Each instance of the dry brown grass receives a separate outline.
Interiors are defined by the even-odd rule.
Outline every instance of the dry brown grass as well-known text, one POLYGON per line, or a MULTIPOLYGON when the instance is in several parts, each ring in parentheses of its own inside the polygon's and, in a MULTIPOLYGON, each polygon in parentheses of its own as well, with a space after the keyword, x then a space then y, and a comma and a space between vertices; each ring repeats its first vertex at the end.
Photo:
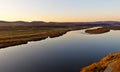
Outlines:
POLYGON ((23 42, 23 44, 28 42, 29 41, 33 41, 45 39, 49 37, 54 38, 52 37, 57 37, 62 35, 69 31, 74 30, 78 30, 87 28, 90 26, 86 27, 88 26, 78 26, 70 27, 70 25, 66 24, 68 25, 58 24, 60 25, 54 24, 49 24, 51 25, 47 24, 10 24, 12 23, 8 24, 4 23, 6 24, 0 24, 0 48, 11 46, 16 45, 22 44, 23 42))
POLYGON ((113 68, 113 72, 120 72, 120 59, 118 59, 116 63, 112 66, 113 68))
POLYGON ((43 30, 39 29, 38 31, 38 29, 34 31, 35 30, 24 30, 21 32, 13 30, 11 31, 6 31, 2 32, 2 34, 0 36, 0 48, 7 47, 7 46, 11 46, 20 44, 24 43, 23 44, 28 42, 29 41, 33 41, 40 40, 44 39, 48 37, 56 37, 64 34, 71 29, 57 28, 52 29, 54 28, 49 29, 51 30, 47 30, 45 29, 43 30))
MULTIPOLYGON (((100 62, 94 63, 90 65, 83 68, 82 69, 80 72, 103 72, 108 65, 109 64, 112 62, 116 61, 116 60, 120 59, 120 53, 115 53, 117 54, 110 54, 102 59, 101 58, 100 62)), ((115 66, 118 67, 118 70, 120 65, 115 64, 117 65, 115 66)))
POLYGON ((111 30, 107 27, 102 27, 104 28, 99 28, 95 29, 87 30, 84 32, 91 34, 99 34, 109 32, 111 30))

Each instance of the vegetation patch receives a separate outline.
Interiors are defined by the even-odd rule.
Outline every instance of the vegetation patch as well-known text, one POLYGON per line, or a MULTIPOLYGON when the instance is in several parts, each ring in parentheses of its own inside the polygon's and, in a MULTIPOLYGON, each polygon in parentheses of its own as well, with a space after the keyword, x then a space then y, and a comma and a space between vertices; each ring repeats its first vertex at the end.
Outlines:
POLYGON ((55 25, 51 26, 53 25, 50 26, 45 24, 44 25, 34 24, 0 24, 0 48, 5 48, 5 47, 17 45, 24 44, 28 43, 28 41, 36 41, 45 39, 49 37, 51 38, 60 36, 68 32, 69 31, 74 30, 78 30, 87 28, 90 26, 86 27, 88 26, 76 26, 72 27, 65 25, 66 26, 55 25))
MULTIPOLYGON (((80 72, 104 72, 105 69, 106 69, 106 68, 111 63, 115 61, 118 61, 120 59, 120 52, 119 53, 113 54, 110 53, 110 54, 105 57, 103 59, 100 60, 100 62, 97 62, 83 68, 82 69, 80 72)), ((116 65, 118 67, 118 65, 116 65)), ((119 66, 120 66, 120 65, 119 66)))
POLYGON ((87 30, 84 32, 91 34, 98 34, 105 33, 110 31, 110 28, 106 27, 102 27, 104 28, 100 28, 87 30))

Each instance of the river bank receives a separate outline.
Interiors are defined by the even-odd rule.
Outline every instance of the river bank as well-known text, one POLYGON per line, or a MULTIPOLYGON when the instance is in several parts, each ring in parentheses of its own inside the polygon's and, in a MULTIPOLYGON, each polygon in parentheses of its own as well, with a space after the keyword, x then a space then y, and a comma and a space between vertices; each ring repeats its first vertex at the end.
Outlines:
POLYGON ((92 64, 83 68, 80 72, 119 72, 120 68, 120 60, 119 62, 120 58, 120 51, 119 53, 111 54, 110 54, 103 58, 98 62, 92 64))
POLYGON ((4 48, 6 47, 18 45, 22 44, 26 44, 30 41, 36 41, 45 39, 49 37, 51 38, 60 36, 68 32, 69 31, 75 30, 79 30, 87 28, 89 28, 89 26, 85 26, 73 27, 67 27, 55 26, 51 27, 50 25, 50 27, 46 26, 32 25, 23 25, 25 24, 21 25, 16 25, 18 24, 12 25, 13 24, 9 25, 4 25, 0 26, 0 31, 1 29, 0 34, 0 48, 4 48))

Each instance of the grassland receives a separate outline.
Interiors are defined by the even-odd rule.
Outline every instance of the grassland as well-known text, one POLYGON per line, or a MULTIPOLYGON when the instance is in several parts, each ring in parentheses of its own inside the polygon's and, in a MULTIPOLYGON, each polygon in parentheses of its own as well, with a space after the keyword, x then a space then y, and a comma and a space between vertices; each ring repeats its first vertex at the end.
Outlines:
POLYGON ((76 26, 76 27, 74 26, 70 27, 66 25, 62 26, 63 25, 54 25, 50 24, 52 25, 47 24, 49 25, 43 24, 45 25, 37 24, 0 24, 0 48, 4 48, 5 47, 17 45, 24 44, 28 43, 29 41, 33 41, 45 39, 49 37, 51 37, 51 38, 60 36, 68 32, 68 31, 81 29, 87 28, 89 27, 83 26, 78 26, 80 27, 76 26))
POLYGON ((25 44, 29 41, 33 41, 40 40, 50 37, 54 37, 59 36, 64 34, 71 29, 57 28, 51 28, 49 29, 27 29, 21 30, 23 29, 17 30, 10 30, 6 31, 8 30, 2 31, 0 31, 0 48, 11 46, 15 45, 24 44, 25 44))
POLYGON ((112 29, 113 30, 119 30, 120 28, 120 26, 112 26, 108 24, 104 24, 97 22, 96 24, 96 22, 92 24, 93 23, 81 23, 83 22, 79 23, 61 23, 49 22, 49 23, 36 21, 32 22, 24 22, 20 21, 14 22, 10 22, 0 21, 0 48, 4 48, 5 47, 17 45, 21 44, 25 44, 29 42, 29 41, 33 41, 45 39, 49 37, 51 37, 51 38, 60 36, 68 32, 69 31, 74 30, 78 30, 94 27, 99 26, 103 26, 103 28, 100 28, 92 30, 86 30, 86 33, 95 34, 103 33, 108 32, 112 29), (107 29, 106 27, 107 25, 107 29), (108 27, 109 25, 109 29, 108 27))

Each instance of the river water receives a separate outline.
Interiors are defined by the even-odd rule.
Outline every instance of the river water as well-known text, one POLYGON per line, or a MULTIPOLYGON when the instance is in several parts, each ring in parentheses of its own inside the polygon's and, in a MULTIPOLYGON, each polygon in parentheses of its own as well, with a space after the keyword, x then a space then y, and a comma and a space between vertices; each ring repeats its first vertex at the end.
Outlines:
POLYGON ((38 41, 28 42, 30 43, 16 46, 14 46, 2 49, 0 49, 0 72, 79 72, 81 68, 94 62, 96 62, 100 60, 103 57, 110 53, 120 52, 120 31, 115 31, 111 30, 110 32, 102 34, 87 34, 83 32, 86 30, 79 30, 77 31, 71 31, 62 36, 54 38, 48 38, 44 40, 38 41))

